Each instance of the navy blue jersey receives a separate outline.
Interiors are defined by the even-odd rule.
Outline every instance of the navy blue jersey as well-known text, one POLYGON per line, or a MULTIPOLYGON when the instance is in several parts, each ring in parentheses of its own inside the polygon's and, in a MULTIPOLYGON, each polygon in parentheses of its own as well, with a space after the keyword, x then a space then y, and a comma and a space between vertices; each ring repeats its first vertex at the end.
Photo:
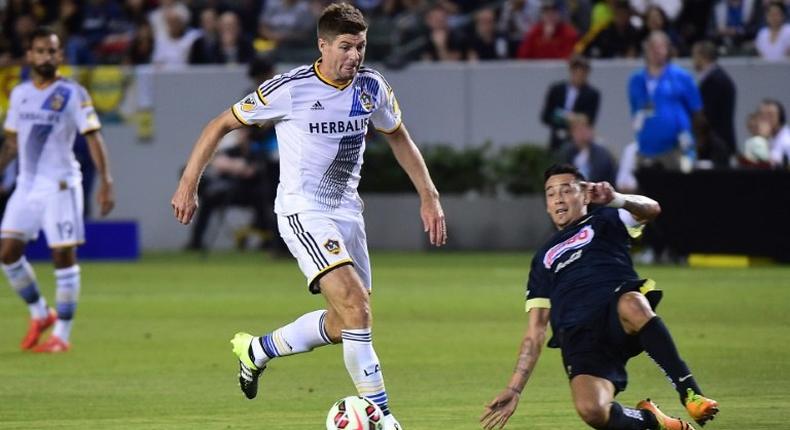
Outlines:
POLYGON ((584 322, 609 303, 617 287, 628 281, 639 281, 629 253, 630 239, 628 228, 621 219, 617 209, 602 207, 594 210, 575 223, 556 233, 533 257, 527 288, 527 309, 534 307, 551 307, 550 318, 553 331, 574 326, 584 322))

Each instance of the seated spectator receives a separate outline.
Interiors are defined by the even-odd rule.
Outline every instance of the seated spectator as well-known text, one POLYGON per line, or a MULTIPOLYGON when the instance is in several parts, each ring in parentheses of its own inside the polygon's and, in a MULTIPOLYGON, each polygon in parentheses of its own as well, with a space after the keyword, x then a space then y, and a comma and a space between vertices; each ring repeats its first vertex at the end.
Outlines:
POLYGON ((659 7, 664 17, 668 22, 673 21, 678 18, 682 11, 684 1, 680 0, 630 0, 631 7, 638 15, 646 16, 651 7, 659 7))
POLYGON ((219 42, 217 27, 217 11, 213 8, 205 8, 200 13, 199 22, 200 20, 200 29, 201 35, 195 41, 190 49, 189 60, 189 64, 208 64, 216 62, 215 55, 219 50, 218 46, 219 42))
POLYGON ((719 0, 713 9, 712 20, 712 34, 717 44, 724 47, 729 52, 738 52, 744 43, 753 40, 758 30, 762 16, 762 0, 719 0))
POLYGON ((124 64, 130 65, 151 64, 154 47, 154 34, 153 29, 149 21, 145 20, 139 22, 134 33, 124 60, 124 64))
POLYGON ((744 150, 742 156, 739 160, 741 165, 749 167, 770 167, 770 148, 771 128, 769 121, 762 116, 758 110, 750 114, 747 121, 747 127, 750 137, 744 142, 744 150))
POLYGON ((639 42, 643 43, 653 31, 660 31, 665 34, 670 42, 670 56, 678 56, 685 51, 685 45, 675 29, 672 25, 663 9, 657 5, 648 6, 643 16, 644 25, 642 30, 642 34, 639 42))
POLYGON ((242 35, 238 17, 235 12, 227 11, 219 17, 216 34, 209 38, 202 37, 196 40, 190 55, 190 63, 195 64, 235 64, 248 63, 255 54, 252 44, 242 35))
POLYGON ((463 59, 465 48, 465 42, 462 35, 450 28, 448 17, 448 12, 442 7, 438 5, 428 10, 425 16, 425 30, 422 39, 423 43, 419 55, 420 59, 424 61, 457 61, 463 59))
POLYGON ((781 61, 790 58, 790 24, 786 23, 786 8, 783 2, 779 1, 771 1, 768 5, 766 11, 766 27, 763 27, 758 33, 755 41, 755 45, 759 53, 761 58, 770 61, 781 61))
POLYGON ((614 9, 614 16, 610 23, 597 33, 589 44, 584 49, 584 54, 592 58, 636 58, 639 54, 639 40, 640 36, 639 31, 631 24, 631 12, 629 4, 626 0, 621 0, 615 2, 614 9))
POLYGON ((600 103, 600 96, 599 91, 588 83, 588 79, 590 71, 590 63, 585 57, 575 56, 569 60, 569 80, 556 82, 552 84, 547 92, 541 114, 541 121, 550 128, 549 151, 557 151, 568 138, 568 117, 573 113, 584 113, 590 124, 594 126, 600 103))
POLYGON ((610 152, 603 146, 595 142, 596 138, 594 130, 585 114, 571 114, 568 120, 571 139, 566 144, 563 156, 563 161, 574 165, 590 182, 597 182, 606 181, 614 185, 616 179, 617 171, 616 164, 610 152))
POLYGON ((309 2, 305 0, 267 0, 259 18, 259 35, 265 39, 272 41, 277 45, 286 42, 299 42, 304 40, 314 30, 315 24, 315 17, 311 11, 309 2))
POLYGON ((103 58, 122 53, 126 49, 127 33, 131 27, 131 23, 127 21, 123 8, 115 0, 91 0, 84 3, 82 14, 82 26, 78 35, 84 38, 88 49, 96 55, 96 59, 102 63, 110 62, 103 58))
POLYGON ((503 3, 498 22, 498 32, 506 36, 508 41, 508 49, 510 57, 514 57, 518 47, 524 39, 531 28, 535 24, 540 21, 540 12, 541 0, 508 0, 503 3))
POLYGON ((474 18, 474 33, 471 38, 467 55, 467 59, 474 61, 477 60, 493 60, 508 57, 508 52, 507 41, 503 38, 498 36, 496 30, 496 18, 494 10, 489 8, 484 8, 475 13, 474 18))
POLYGON ((787 124, 785 107, 777 100, 768 98, 763 100, 759 108, 760 115, 764 120, 768 122, 770 129, 770 135, 771 163, 776 167, 786 168, 790 162, 790 128, 787 124))
POLYGON ((155 38, 155 44, 152 58, 152 62, 156 65, 168 67, 175 67, 187 64, 190 51, 193 43, 200 35, 199 31, 189 28, 188 25, 190 18, 189 11, 180 4, 175 4, 166 8, 163 12, 167 30, 165 35, 155 38))
POLYGON ((578 38, 578 33, 570 24, 565 21, 559 10, 559 6, 555 0, 543 0, 541 8, 541 21, 530 29, 518 49, 517 58, 526 59, 561 59, 569 57, 578 38))

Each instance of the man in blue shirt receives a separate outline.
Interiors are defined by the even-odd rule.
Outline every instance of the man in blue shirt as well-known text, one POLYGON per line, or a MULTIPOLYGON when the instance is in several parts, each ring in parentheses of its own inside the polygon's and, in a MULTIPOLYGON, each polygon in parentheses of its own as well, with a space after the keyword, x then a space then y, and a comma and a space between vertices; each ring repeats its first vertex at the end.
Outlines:
POLYGON ((666 34, 656 30, 649 35, 644 44, 646 66, 632 75, 628 87, 630 107, 639 148, 640 166, 649 166, 659 164, 669 170, 690 170, 691 164, 682 165, 682 159, 694 161, 694 139, 692 134, 693 124, 702 109, 701 97, 692 75, 685 70, 669 62, 669 51, 670 43, 666 34))
POLYGON ((703 425, 718 412, 718 403, 703 396, 689 368, 681 358, 667 328, 654 311, 661 293, 653 288, 653 281, 638 278, 629 254, 629 239, 635 229, 658 216, 661 206, 645 196, 618 194, 608 182, 588 183, 575 167, 566 164, 553 166, 546 171, 545 194, 547 211, 558 231, 534 256, 527 285, 526 306, 529 317, 529 325, 522 341, 516 367, 505 389, 488 404, 481 420, 485 429, 502 428, 516 409, 520 396, 539 358, 549 323, 554 335, 547 346, 560 348, 577 412, 590 427, 608 430, 694 430, 688 422, 665 415, 648 399, 640 402, 633 409, 614 401, 615 395, 625 389, 627 383, 626 362, 644 350, 665 373, 679 394, 682 403, 695 421, 703 425), (589 203, 604 206, 588 212, 589 203))

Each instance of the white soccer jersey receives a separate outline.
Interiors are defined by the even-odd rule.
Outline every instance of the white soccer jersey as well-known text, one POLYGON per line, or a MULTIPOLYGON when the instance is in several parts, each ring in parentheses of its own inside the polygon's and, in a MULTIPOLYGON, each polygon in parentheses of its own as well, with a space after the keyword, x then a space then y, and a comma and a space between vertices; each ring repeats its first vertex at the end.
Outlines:
POLYGON ((361 213, 362 203, 357 191, 365 146, 365 135, 371 121, 376 129, 385 133, 393 133, 401 125, 401 113, 392 89, 380 74, 373 69, 362 67, 352 81, 342 86, 335 85, 318 71, 320 60, 314 64, 299 67, 264 82, 257 90, 232 106, 232 112, 241 123, 259 125, 274 122, 278 142, 281 167, 280 182, 275 203, 275 212, 285 216, 305 211, 361 213))
POLYGON ((101 126, 87 91, 77 83, 68 79, 60 78, 42 90, 29 81, 23 82, 13 89, 4 126, 5 130, 17 133, 19 167, 18 180, 20 186, 29 185, 34 187, 51 188, 62 184, 75 185, 81 180, 80 167, 73 153, 73 145, 78 131, 83 134, 99 129, 101 126))

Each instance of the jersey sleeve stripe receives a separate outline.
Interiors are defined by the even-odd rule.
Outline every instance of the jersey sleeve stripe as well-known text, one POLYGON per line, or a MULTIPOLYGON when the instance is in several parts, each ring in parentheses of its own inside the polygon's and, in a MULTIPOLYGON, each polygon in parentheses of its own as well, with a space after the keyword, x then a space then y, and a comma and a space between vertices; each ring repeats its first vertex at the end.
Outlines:
POLYGON ((291 82, 307 78, 314 76, 314 73, 308 72, 306 74, 280 81, 276 84, 261 92, 261 96, 267 96, 285 84, 291 82))
POLYGON ((534 308, 543 308, 550 309, 551 307, 550 303, 550 299, 546 298, 533 298, 535 299, 530 299, 526 301, 525 312, 528 312, 534 308))
POLYGON ((260 87, 256 92, 256 94, 263 105, 268 105, 268 103, 262 93, 260 87))
POLYGON ((396 132, 402 125, 402 120, 399 120, 396 126, 390 129, 384 129, 376 128, 376 130, 385 134, 392 134, 396 132))
POLYGON ((246 125, 251 125, 250 123, 246 121, 238 114, 236 110, 237 108, 235 104, 231 106, 231 111, 233 115, 241 124, 246 125))
POLYGON ((276 78, 271 79, 263 83, 259 88, 263 91, 267 91, 271 87, 276 84, 289 79, 300 76, 311 71, 310 69, 304 69, 298 71, 294 73, 287 74, 283 74, 276 78))

